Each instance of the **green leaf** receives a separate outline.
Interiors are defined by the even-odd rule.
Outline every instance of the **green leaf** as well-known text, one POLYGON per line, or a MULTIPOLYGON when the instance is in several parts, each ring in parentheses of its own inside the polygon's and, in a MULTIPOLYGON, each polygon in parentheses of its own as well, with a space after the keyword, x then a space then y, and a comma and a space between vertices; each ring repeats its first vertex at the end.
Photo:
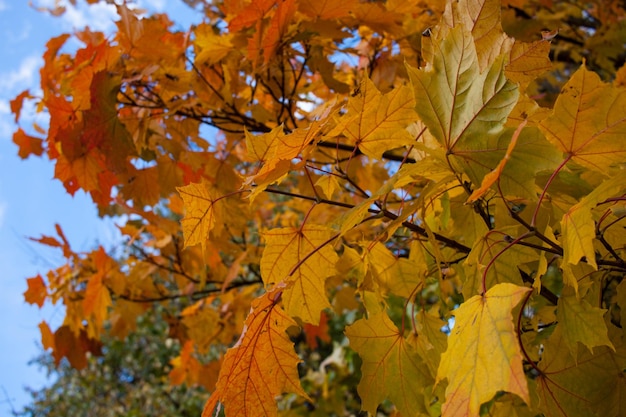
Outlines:
POLYGON ((604 315, 606 310, 591 306, 586 300, 577 298, 575 294, 565 294, 560 297, 558 302, 557 317, 559 325, 562 329, 563 339, 573 356, 577 358, 578 350, 578 342, 582 343, 590 349, 597 346, 608 346, 614 349, 612 344, 608 337, 607 328, 604 319, 604 315))

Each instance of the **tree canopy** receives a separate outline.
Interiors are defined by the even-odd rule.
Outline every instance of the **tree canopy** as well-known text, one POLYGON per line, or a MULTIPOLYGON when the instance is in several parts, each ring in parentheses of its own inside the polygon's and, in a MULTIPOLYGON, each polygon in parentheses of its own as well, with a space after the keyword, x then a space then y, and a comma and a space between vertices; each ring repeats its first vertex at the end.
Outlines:
POLYGON ((154 307, 138 318, 136 330, 123 339, 111 338, 105 328, 101 338, 101 351, 99 355, 89 355, 85 367, 81 369, 73 368, 68 361, 62 361, 57 365, 50 352, 44 352, 32 362, 47 370, 49 385, 38 390, 29 389, 33 401, 14 415, 25 417, 84 417, 89 416, 110 417, 119 416, 132 417, 171 416, 192 417, 200 415, 208 392, 200 386, 171 385, 168 376, 172 368, 171 358, 181 353, 180 342, 168 336, 167 320, 163 320, 159 306, 154 307))
POLYGON ((13 137, 22 157, 46 155, 55 165, 55 176, 70 194, 88 192, 102 215, 116 218, 124 238, 122 258, 100 249, 77 253, 57 225, 57 235, 34 238, 61 251, 67 263, 28 280, 25 301, 41 306, 47 301, 64 307, 66 319, 56 330, 41 322, 42 342, 58 362, 65 357, 76 368, 86 367, 88 354, 96 354, 106 325, 111 336, 123 340, 135 330, 136 319, 154 304, 167 311, 169 334, 183 346, 169 374, 171 384, 202 384, 211 392, 202 415, 250 416, 345 415, 355 404, 367 413, 410 416, 617 416, 626 414, 626 352, 623 340, 626 309, 625 257, 626 145, 625 9, 621 1, 483 0, 433 1, 189 0, 198 13, 198 23, 181 31, 165 14, 143 15, 126 2, 116 5, 119 18, 113 35, 86 30, 49 39, 40 74, 42 94, 23 92, 10 105, 20 126, 13 137), (49 116, 49 126, 24 126, 19 113, 26 99, 49 116), (68 48, 70 37, 81 46, 68 48))

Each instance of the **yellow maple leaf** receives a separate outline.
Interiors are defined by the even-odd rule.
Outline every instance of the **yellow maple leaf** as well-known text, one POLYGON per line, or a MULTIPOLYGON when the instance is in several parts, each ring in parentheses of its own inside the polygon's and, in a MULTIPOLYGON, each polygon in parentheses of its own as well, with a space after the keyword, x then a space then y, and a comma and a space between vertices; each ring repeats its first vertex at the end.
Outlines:
POLYGON ((243 185, 256 184, 248 198, 252 201, 270 184, 277 183, 288 174, 293 167, 292 160, 297 157, 305 158, 317 139, 318 133, 327 121, 315 121, 308 127, 295 130, 286 136, 282 125, 275 128, 270 132, 260 135, 252 135, 246 131, 246 143, 249 157, 256 161, 261 162, 261 166, 257 173, 248 177, 243 185))
POLYGON ((293 283, 286 288, 282 296, 287 313, 300 318, 307 323, 319 324, 320 314, 323 309, 331 307, 325 292, 325 282, 327 278, 335 274, 335 264, 339 258, 329 242, 333 239, 333 230, 325 226, 319 225, 304 225, 300 228, 289 228, 273 229, 263 234, 266 244, 261 261, 261 273, 264 283, 269 286, 282 282, 293 283))
POLYGON ((513 39, 508 37, 503 31, 501 23, 501 4, 500 0, 462 0, 457 3, 456 10, 459 19, 463 22, 464 26, 470 30, 474 39, 479 63, 481 70, 491 65, 498 56, 510 50, 513 43, 513 39))
POLYGON ((626 89, 603 83, 597 74, 588 70, 583 66, 575 72, 563 88, 556 101, 552 115, 541 122, 540 127, 548 140, 552 143, 570 159, 589 169, 607 174, 612 166, 623 162, 626 152, 626 143, 622 140, 626 133, 626 115, 623 110, 626 106, 626 89))
POLYGON ((364 154, 373 158, 380 158, 384 152, 410 144, 414 138, 405 128, 416 120, 416 114, 414 110, 415 100, 410 88, 406 86, 400 86, 383 95, 369 78, 365 78, 361 83, 358 95, 350 99, 348 105, 348 115, 338 126, 335 131, 337 133, 341 132, 353 143, 357 145, 364 154))
POLYGON ((184 234, 185 246, 192 246, 200 243, 204 249, 210 232, 215 227, 216 217, 222 215, 221 205, 219 204, 221 197, 209 182, 203 179, 201 183, 193 183, 177 189, 183 200, 185 208, 185 215, 181 222, 184 234))
POLYGON ((244 330, 238 342, 226 353, 215 390, 205 406, 203 417, 212 416, 218 402, 224 405, 226 415, 245 417, 266 417, 278 415, 275 398, 285 392, 293 392, 310 400, 300 385, 297 368, 299 359, 295 352, 294 347, 286 332, 288 327, 296 325, 295 321, 288 316, 278 304, 282 294, 282 288, 278 287, 252 301, 251 313, 246 320, 244 330))
MULTIPOLYGON (((539 40, 531 43, 516 41, 511 48, 508 62, 505 68, 505 73, 510 80, 520 83, 521 86, 526 85, 543 73, 552 69, 552 63, 549 58, 550 44, 549 40, 539 40)), ((519 89, 523 90, 523 86, 519 89)))
POLYGON ((522 356, 517 340, 514 323, 510 312, 531 289, 508 283, 494 285, 485 294, 472 297, 460 306, 455 312, 455 325, 451 332, 447 350, 443 353, 437 375, 437 381, 447 378, 449 383, 446 389, 446 400, 442 409, 443 415, 466 416, 478 416, 481 404, 488 402, 498 391, 506 391, 517 395, 528 403, 530 402, 527 382, 522 365, 522 356))
POLYGON ((563 238, 564 260, 572 264, 577 264, 584 255, 588 263, 596 269, 597 267, 593 245, 593 240, 596 236, 595 225, 591 211, 600 203, 608 198, 620 195, 626 187, 626 172, 622 171, 618 171, 612 178, 604 181, 591 192, 585 196, 565 213, 561 221, 563 238))
POLYGON ((213 65, 220 61, 235 49, 232 44, 233 33, 215 33, 215 30, 212 25, 204 23, 199 25, 195 30, 196 39, 195 46, 197 49, 195 60, 196 65, 204 64, 213 65))
POLYGON ((299 11, 315 19, 331 19, 344 18, 350 16, 350 13, 358 6, 359 2, 358 0, 347 0, 339 2, 332 0, 303 0, 299 2, 299 11))

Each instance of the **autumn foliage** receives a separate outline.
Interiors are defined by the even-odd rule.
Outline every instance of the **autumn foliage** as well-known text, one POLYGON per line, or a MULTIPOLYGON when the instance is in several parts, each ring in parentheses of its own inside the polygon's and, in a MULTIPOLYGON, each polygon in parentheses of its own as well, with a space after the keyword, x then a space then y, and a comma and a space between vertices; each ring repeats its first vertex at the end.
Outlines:
POLYGON ((97 354, 103 328, 121 339, 134 330, 137 317, 156 303, 184 350, 172 360, 171 384, 202 384, 211 392, 203 415, 249 416, 348 415, 359 411, 406 416, 617 416, 626 414, 626 281, 626 87, 623 44, 626 16, 622 3, 614 1, 567 2, 508 0, 417 1, 226 0, 190 1, 199 11, 199 24, 184 30, 174 27, 166 15, 143 16, 128 6, 118 5, 117 29, 111 36, 87 30, 49 40, 41 74, 41 97, 26 91, 10 104, 18 122, 25 99, 50 116, 48 126, 21 126, 13 136, 22 157, 45 154, 55 165, 55 175, 69 193, 88 192, 103 216, 114 216, 125 239, 120 257, 99 248, 87 253, 75 252, 58 225, 57 234, 34 239, 62 251, 67 264, 28 280, 27 302, 63 305, 66 317, 58 330, 41 323, 43 345, 80 368, 88 352, 97 354), (81 45, 70 49, 70 37, 81 45))

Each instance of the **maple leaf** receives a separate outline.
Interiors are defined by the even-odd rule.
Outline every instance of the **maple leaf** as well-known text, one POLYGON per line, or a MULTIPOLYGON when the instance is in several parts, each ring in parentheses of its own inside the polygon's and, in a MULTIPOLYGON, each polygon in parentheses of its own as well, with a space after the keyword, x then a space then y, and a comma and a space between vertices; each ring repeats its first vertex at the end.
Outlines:
POLYGON ((618 88, 602 82, 597 74, 589 71, 584 65, 576 71, 565 85, 554 106, 553 114, 541 122, 540 126, 548 140, 552 143, 570 159, 592 170, 609 175, 611 167, 622 161, 626 155, 626 146, 621 139, 626 133, 626 115, 621 111, 626 105, 626 89, 618 88))
POLYGON ((54 336, 54 347, 53 356, 57 365, 63 357, 66 357, 72 366, 77 369, 84 369, 87 365, 87 352, 96 355, 100 354, 101 344, 96 340, 89 338, 86 331, 82 330, 76 334, 69 326, 64 325, 55 331, 54 336))
POLYGON ((31 99, 34 97, 30 94, 29 90, 25 90, 18 94, 14 99, 10 101, 10 106, 11 112, 15 114, 14 120, 16 123, 19 121, 22 107, 23 107, 23 103, 25 99, 31 99))
POLYGON ((505 71, 507 78, 522 85, 526 85, 543 73, 552 69, 552 63, 549 58, 550 46, 550 42, 546 40, 539 40, 531 43, 516 41, 512 46, 510 51, 508 63, 506 64, 505 71))
POLYGON ((538 367, 541 374, 537 379, 537 393, 541 407, 547 417, 584 417, 592 415, 600 416, 611 415, 621 415, 625 409, 623 400, 626 389, 622 370, 626 364, 626 350, 623 340, 623 334, 617 336, 614 330, 612 339, 616 342, 614 348, 602 347, 596 348, 593 353, 587 350, 581 350, 575 357, 570 354, 559 324, 545 344, 543 355, 538 367), (590 384, 591 379, 594 383, 590 384))
POLYGON ((537 251, 521 245, 510 246, 510 234, 516 231, 516 227, 495 229, 486 233, 476 241, 464 265, 468 267, 468 276, 464 283, 463 294, 468 298, 482 292, 482 288, 489 288, 500 283, 512 283, 518 285, 523 285, 518 266, 534 261, 537 256, 537 251))
POLYGON ((287 313, 300 318, 304 321, 315 325, 319 324, 320 314, 323 309, 331 307, 325 290, 325 280, 335 273, 334 265, 338 261, 338 256, 330 244, 334 237, 333 230, 325 226, 307 224, 297 229, 291 228, 273 229, 263 234, 266 244, 260 264, 262 278, 267 287, 284 282, 292 284, 283 290, 282 297, 287 313))
POLYGON ((271 19, 268 30, 263 39, 261 47, 263 48, 264 62, 267 64, 274 55, 280 44, 289 24, 291 23, 296 11, 296 4, 294 0, 285 0, 280 2, 279 2, 274 14, 271 19))
POLYGON ((565 292, 558 300, 557 318, 560 326, 562 326, 562 335, 564 343, 569 349, 573 357, 578 357, 578 342, 583 343, 587 348, 591 349, 597 346, 608 346, 614 348, 608 336, 608 330, 603 318, 606 310, 592 306, 585 299, 579 299, 573 294, 568 294, 571 290, 565 292))
POLYGON ((95 253, 94 258, 97 273, 90 277, 87 284, 83 301, 83 311, 86 316, 94 315, 94 324, 98 329, 102 326, 107 315, 107 308, 111 305, 112 301, 109 290, 105 284, 105 280, 110 270, 116 267, 115 263, 106 253, 101 246, 95 253))
POLYGON ((416 107, 417 112, 429 131, 445 150, 445 155, 441 155, 454 171, 466 173, 474 184, 480 184, 493 169, 500 180, 501 188, 505 194, 536 198, 535 174, 538 170, 549 169, 558 165, 557 154, 537 129, 525 129, 519 133, 515 150, 511 154, 506 167, 501 164, 513 139, 514 130, 504 128, 507 117, 517 102, 519 93, 518 86, 506 79, 504 72, 504 55, 499 56, 481 73, 472 35, 461 25, 449 30, 444 39, 434 39, 434 52, 432 62, 422 71, 407 66, 417 103, 425 103, 416 107), (536 161, 536 165, 528 164, 529 157, 536 161))
POLYGON ((250 158, 262 164, 257 173, 247 178, 244 185, 255 183, 255 187, 248 197, 252 201, 271 184, 279 182, 293 167, 292 160, 297 157, 304 158, 311 149, 314 143, 319 140, 318 134, 326 122, 313 122, 309 127, 296 130, 286 135, 282 126, 278 126, 268 133, 258 136, 254 136, 246 132, 246 144, 250 158))
MULTIPOLYGON (((595 250, 593 246, 593 242, 596 237, 595 225, 591 211, 599 203, 610 197, 620 194, 625 189, 626 174, 622 170, 610 179, 605 181, 588 194, 568 210, 563 216, 561 221, 563 248, 563 260, 571 264, 577 264, 584 257, 589 265, 597 270, 597 265, 595 257, 595 250)), ((577 291, 577 283, 573 286, 577 291)))
POLYGON ((13 136, 13 141, 19 148, 18 155, 23 159, 25 159, 32 154, 37 156, 41 156, 44 150, 43 145, 43 140, 39 138, 26 134, 22 129, 18 129, 13 136))
POLYGON ((323 0, 319 1, 313 0, 301 0, 299 3, 299 11, 308 15, 316 19, 333 19, 344 18, 350 16, 350 12, 355 9, 358 4, 358 0, 349 0, 338 2, 331 0, 323 0))
POLYGON ((491 65, 496 59, 500 55, 510 49, 513 42, 504 32, 501 25, 501 11, 500 0, 460 0, 456 5, 456 12, 460 20, 464 22, 463 25, 471 31, 474 41, 481 71, 491 65))
POLYGON ((511 311, 531 289, 503 282, 494 286, 482 295, 477 295, 467 300, 455 311, 455 325, 451 332, 447 350, 443 353, 437 375, 437 382, 447 377, 446 400, 442 409, 443 415, 478 416, 481 404, 488 402, 498 391, 505 391, 516 394, 529 404, 530 400, 527 383, 522 364, 522 356, 517 340, 515 328, 511 315, 511 311))
POLYGON ((176 187, 184 203, 186 212, 184 217, 181 222, 185 239, 185 246, 189 246, 200 244, 205 247, 210 232, 215 226, 216 218, 222 218, 223 214, 223 205, 220 203, 223 198, 213 186, 207 181, 203 179, 200 183, 191 184, 181 187, 176 187))
POLYGON ((415 120, 415 100, 410 88, 406 86, 400 86, 383 95, 376 87, 370 79, 364 78, 360 85, 357 96, 350 99, 348 105, 348 116, 335 128, 335 132, 342 132, 351 142, 356 144, 363 153, 373 158, 380 158, 384 151, 408 145, 414 138, 404 128, 415 120))
POLYGON ((42 345, 44 349, 50 349, 54 350, 54 342, 55 344, 54 335, 46 322, 42 321, 38 326, 41 333, 41 337, 42 345))
POLYGON ((294 350, 293 345, 286 333, 287 328, 296 324, 277 304, 281 297, 282 289, 277 286, 273 291, 268 292, 253 301, 250 314, 246 320, 244 330, 238 342, 225 355, 215 390, 205 407, 203 417, 212 416, 218 401, 224 404, 225 414, 245 417, 278 416, 275 398, 285 392, 292 392, 309 399, 300 384, 297 369, 297 365, 300 361, 294 350))
POLYGON ((511 157, 511 154, 516 144, 521 131, 526 126, 526 121, 523 121, 515 131, 509 144, 506 152, 503 158, 494 170, 493 170, 484 177, 480 187, 475 190, 468 198, 468 202, 474 202, 486 192, 499 178, 506 164, 511 157))
POLYGON ((427 413, 423 393, 425 387, 431 385, 433 381, 423 361, 417 353, 416 336, 411 334, 407 339, 382 309, 376 305, 376 301, 367 301, 368 297, 373 297, 366 295, 366 305, 368 305, 368 317, 359 320, 346 328, 345 332, 350 341, 351 346, 359 355, 363 361, 361 368, 362 376, 358 386, 358 391, 362 401, 362 409, 375 415, 378 405, 386 398, 392 401, 403 415, 413 415, 417 412, 427 413))
POLYGON ((416 102, 425 104, 416 107, 416 111, 433 136, 441 143, 448 152, 455 153, 457 144, 461 147, 479 149, 484 136, 494 134, 500 131, 509 113, 517 101, 518 93, 517 86, 505 78, 502 58, 498 59, 484 71, 480 71, 472 34, 460 25, 451 29, 444 39, 436 40, 433 62, 423 71, 408 67, 409 73, 415 93, 416 102))
POLYGON ((207 24, 202 24, 195 28, 196 40, 195 46, 198 50, 195 59, 196 64, 201 64, 206 63, 212 65, 222 60, 230 53, 235 50, 232 43, 233 34, 228 33, 226 34, 223 33, 217 34, 212 26, 207 24))
POLYGON ((31 304, 37 304, 41 309, 47 297, 47 288, 45 283, 41 275, 37 275, 37 276, 27 279, 28 289, 23 293, 25 301, 31 304))

